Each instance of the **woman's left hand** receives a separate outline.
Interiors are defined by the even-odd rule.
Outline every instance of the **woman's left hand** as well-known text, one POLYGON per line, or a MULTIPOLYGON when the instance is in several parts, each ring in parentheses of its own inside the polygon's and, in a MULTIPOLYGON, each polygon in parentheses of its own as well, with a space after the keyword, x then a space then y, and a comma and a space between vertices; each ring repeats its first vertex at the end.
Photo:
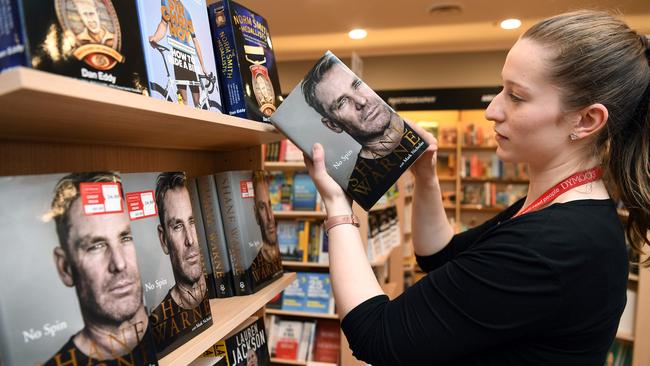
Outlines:
POLYGON ((324 151, 322 145, 315 143, 312 148, 313 162, 307 155, 303 154, 304 161, 309 173, 319 192, 327 210, 328 216, 343 215, 349 214, 352 212, 350 199, 341 187, 326 171, 324 159, 324 151))

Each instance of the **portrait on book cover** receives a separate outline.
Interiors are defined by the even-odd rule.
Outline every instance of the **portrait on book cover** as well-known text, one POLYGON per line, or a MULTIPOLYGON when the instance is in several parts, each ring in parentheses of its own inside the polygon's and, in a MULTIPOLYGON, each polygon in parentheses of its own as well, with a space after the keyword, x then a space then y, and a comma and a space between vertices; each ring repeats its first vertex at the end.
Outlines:
POLYGON ((265 262, 277 265, 281 262, 279 247, 278 243, 277 228, 276 222, 274 217, 268 187, 268 179, 265 171, 253 171, 254 202, 254 215, 261 232, 262 242, 259 255, 261 255, 265 262))
POLYGON ((56 0, 55 4, 58 21, 63 30, 65 49, 69 48, 72 55, 77 59, 84 62, 95 69, 104 71, 112 69, 118 62, 124 62, 124 57, 121 53, 121 30, 119 20, 111 0, 56 0))
POLYGON ((0 209, 5 220, 0 226, 6 239, 13 244, 4 255, 0 272, 3 278, 17 279, 12 286, 2 285, 1 311, 11 316, 3 318, 1 332, 8 351, 3 357, 12 365, 118 364, 116 360, 129 365, 155 365, 156 359, 148 319, 142 296, 142 285, 128 217, 120 207, 122 200, 119 175, 109 172, 12 177, 0 179, 0 197, 13 214, 0 209), (94 205, 92 196, 104 198, 107 205, 112 200, 114 209, 92 212, 89 207, 94 205))

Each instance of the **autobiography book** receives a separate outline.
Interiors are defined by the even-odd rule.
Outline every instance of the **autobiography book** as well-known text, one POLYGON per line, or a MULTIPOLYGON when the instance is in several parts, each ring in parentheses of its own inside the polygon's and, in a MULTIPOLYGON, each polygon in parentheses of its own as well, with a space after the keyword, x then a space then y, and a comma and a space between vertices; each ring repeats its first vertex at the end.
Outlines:
POLYGON ((144 295, 146 303, 150 306, 149 318, 158 357, 164 356, 209 327, 212 323, 212 318, 207 287, 207 278, 196 230, 196 219, 193 212, 185 174, 181 172, 164 172, 162 173, 131 173, 122 175, 126 201, 126 209, 128 213, 138 255, 138 261, 144 286, 144 295))
POLYGON ((143 255, 134 244, 138 240, 133 234, 123 198, 119 175, 111 172, 98 172, 5 177, 0 177, 0 225, 5 243, 0 263, 0 365, 157 365, 151 326, 143 297, 143 284, 136 257, 143 255))
POLYGON ((204 226, 203 214, 202 212, 196 179, 190 179, 187 183, 188 190, 189 192, 197 235, 197 239, 199 243, 204 263, 204 268, 207 278, 207 282, 208 298, 217 298, 217 288, 215 282, 215 274, 213 269, 210 250, 208 240, 204 226))
POLYGON ((223 99, 225 108, 230 115, 269 123, 269 117, 277 108, 282 100, 276 62, 267 21, 263 17, 249 9, 235 2, 228 0, 221 0, 209 6, 209 15, 215 53, 219 67, 223 93, 223 99))
POLYGON ((248 170, 222 172, 215 175, 227 246, 231 261, 235 291, 236 295, 244 295, 256 292, 282 274, 282 264, 277 239, 277 229, 269 198, 267 178, 264 171, 253 171, 248 170))
POLYGON ((365 210, 369 210, 426 149, 429 144, 403 119, 333 54, 328 51, 314 66, 293 90, 271 117, 271 122, 306 154, 312 158, 312 146, 319 142, 324 148, 326 169, 336 182, 365 210))
POLYGON ((4 0, 0 4, 0 70, 16 66, 26 66, 120 89, 142 94, 147 93, 147 79, 134 0, 115 1, 111 0, 54 0, 50 1, 4 0))
POLYGON ((226 336, 226 338, 216 343, 189 365, 191 366, 265 366, 270 365, 270 357, 268 349, 268 343, 263 318, 251 317, 232 332, 226 336))
POLYGON ((218 298, 230 297, 234 295, 233 284, 233 274, 228 253, 225 235, 215 180, 213 175, 198 177, 197 180, 200 208, 203 216, 203 225, 206 233, 217 295, 218 298))
POLYGON ((201 109, 222 112, 221 91, 219 85, 205 0, 136 0, 137 5, 144 57, 146 62, 150 93, 153 97, 201 109))

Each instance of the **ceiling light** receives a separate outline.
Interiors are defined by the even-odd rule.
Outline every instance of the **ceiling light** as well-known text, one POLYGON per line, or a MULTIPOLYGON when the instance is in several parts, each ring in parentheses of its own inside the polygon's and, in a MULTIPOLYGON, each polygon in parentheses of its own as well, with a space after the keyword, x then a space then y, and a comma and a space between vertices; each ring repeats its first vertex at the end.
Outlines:
POLYGON ((367 31, 364 29, 352 29, 348 34, 349 38, 357 40, 358 39, 363 39, 367 37, 367 31))
POLYGON ((516 29, 520 27, 522 23, 521 24, 521 20, 517 19, 507 19, 500 22, 500 28, 508 30, 512 29, 516 29))

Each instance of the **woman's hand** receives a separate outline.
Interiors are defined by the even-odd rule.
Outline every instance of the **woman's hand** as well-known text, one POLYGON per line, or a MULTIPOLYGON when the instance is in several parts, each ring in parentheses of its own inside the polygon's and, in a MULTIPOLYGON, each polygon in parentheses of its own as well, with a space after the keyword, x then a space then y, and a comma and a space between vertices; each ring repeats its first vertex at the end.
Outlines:
POLYGON ((322 145, 315 143, 312 148, 313 162, 307 155, 303 154, 304 161, 310 175, 323 200, 328 216, 345 215, 352 213, 351 203, 350 199, 341 187, 326 171, 324 159, 324 151, 322 145))
POLYGON ((428 182, 432 183, 437 181, 436 169, 438 144, 437 139, 430 133, 416 123, 411 123, 409 120, 409 124, 429 145, 425 151, 419 158, 410 168, 416 179, 423 182, 428 182))

